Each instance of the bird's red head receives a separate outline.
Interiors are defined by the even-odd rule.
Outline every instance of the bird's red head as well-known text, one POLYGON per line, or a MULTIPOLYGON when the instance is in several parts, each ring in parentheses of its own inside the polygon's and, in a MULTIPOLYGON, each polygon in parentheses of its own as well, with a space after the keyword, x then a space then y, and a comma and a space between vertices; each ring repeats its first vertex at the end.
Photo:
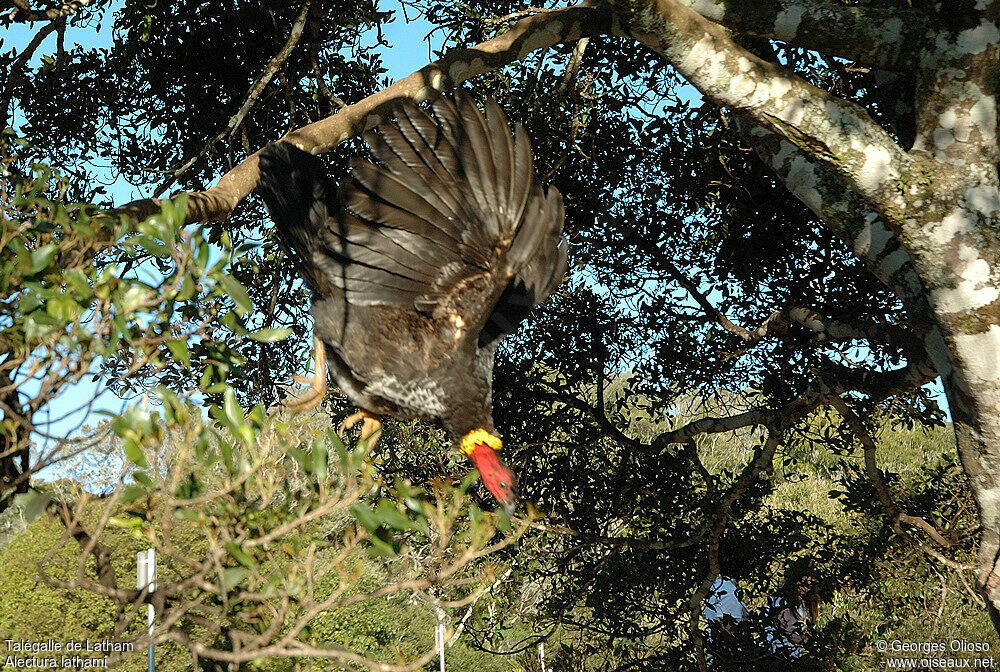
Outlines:
POLYGON ((465 454, 474 462, 484 484, 490 492, 504 508, 509 516, 517 505, 516 480, 513 473, 502 461, 499 456, 499 452, 502 447, 502 442, 498 437, 484 430, 480 429, 469 433, 462 439, 460 449, 465 454))

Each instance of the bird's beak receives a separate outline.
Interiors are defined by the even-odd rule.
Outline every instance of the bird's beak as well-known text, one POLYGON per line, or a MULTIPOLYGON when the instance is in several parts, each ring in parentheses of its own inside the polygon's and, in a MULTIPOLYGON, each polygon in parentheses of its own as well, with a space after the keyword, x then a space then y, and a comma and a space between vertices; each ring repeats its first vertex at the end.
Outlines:
POLYGON ((497 452, 485 444, 481 443, 475 445, 469 456, 473 461, 485 486, 509 515, 512 515, 517 505, 516 479, 513 473, 502 461, 497 452))

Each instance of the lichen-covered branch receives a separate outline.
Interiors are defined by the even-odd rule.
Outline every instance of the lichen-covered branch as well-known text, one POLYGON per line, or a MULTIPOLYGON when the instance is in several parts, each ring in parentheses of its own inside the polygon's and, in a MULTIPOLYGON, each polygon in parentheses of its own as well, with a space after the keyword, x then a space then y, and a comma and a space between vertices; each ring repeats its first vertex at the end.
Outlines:
POLYGON ((826 163, 881 214, 895 221, 905 208, 905 199, 898 189, 897 182, 914 171, 914 162, 869 115, 864 108, 812 85, 782 66, 762 60, 736 43, 726 29, 673 0, 620 0, 613 4, 622 22, 621 29, 666 59, 692 84, 713 101, 750 119, 778 135, 810 156, 826 163))
POLYGON ((888 70, 905 70, 913 66, 930 20, 926 12, 913 8, 887 8, 851 6, 834 0, 785 0, 763 3, 758 0, 678 0, 703 16, 736 32, 784 42, 790 45, 888 70))
POLYGON ((922 307, 924 314, 929 316, 923 284, 914 267, 913 260, 885 219, 864 199, 831 167, 778 134, 751 122, 737 118, 736 123, 748 143, 758 154, 764 162, 771 166, 782 183, 852 249, 854 253, 880 281, 895 292, 911 312, 922 307))

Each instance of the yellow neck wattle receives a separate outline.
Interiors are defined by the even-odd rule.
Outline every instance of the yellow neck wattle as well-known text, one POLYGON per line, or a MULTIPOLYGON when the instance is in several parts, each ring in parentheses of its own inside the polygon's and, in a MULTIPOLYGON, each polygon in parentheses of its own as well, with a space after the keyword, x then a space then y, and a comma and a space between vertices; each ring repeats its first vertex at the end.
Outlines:
POLYGON ((470 456, 477 445, 484 444, 496 451, 502 450, 502 442, 500 438, 490 433, 483 429, 476 429, 464 436, 461 441, 460 449, 463 454, 470 456))

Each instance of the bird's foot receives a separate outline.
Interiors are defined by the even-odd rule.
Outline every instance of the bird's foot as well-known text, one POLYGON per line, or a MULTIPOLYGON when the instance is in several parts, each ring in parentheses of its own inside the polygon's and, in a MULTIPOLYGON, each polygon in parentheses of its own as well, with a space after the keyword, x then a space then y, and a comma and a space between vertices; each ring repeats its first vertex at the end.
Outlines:
POLYGON ((292 376, 295 382, 311 384, 311 389, 302 395, 284 400, 284 406, 293 412, 301 412, 310 410, 319 405, 327 391, 327 379, 325 345, 320 339, 314 336, 314 349, 315 371, 312 377, 297 375, 292 376))
POLYGON ((342 436, 360 421, 363 421, 361 432, 361 439, 369 442, 369 448, 372 449, 376 446, 378 439, 377 435, 372 441, 372 438, 376 433, 381 431, 382 425, 380 417, 364 410, 362 410, 347 417, 340 425, 339 434, 342 436))

